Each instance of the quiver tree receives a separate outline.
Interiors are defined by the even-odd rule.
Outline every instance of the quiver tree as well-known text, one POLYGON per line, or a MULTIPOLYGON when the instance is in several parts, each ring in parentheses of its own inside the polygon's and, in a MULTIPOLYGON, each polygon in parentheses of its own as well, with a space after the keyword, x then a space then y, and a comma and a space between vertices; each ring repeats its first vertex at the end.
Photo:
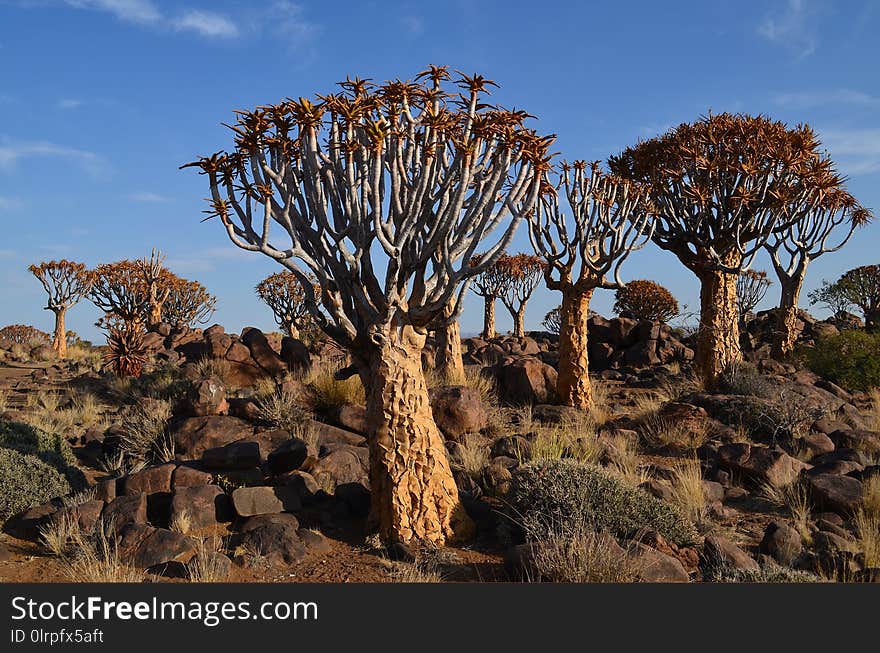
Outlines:
POLYGON ((93 283, 89 293, 89 299, 101 310, 124 322, 140 327, 146 323, 150 307, 150 296, 140 263, 128 260, 96 266, 94 272, 93 283))
POLYGON ((855 229, 866 224, 873 216, 863 207, 842 187, 843 179, 829 170, 828 179, 834 187, 818 190, 810 200, 807 210, 799 212, 799 219, 788 228, 774 233, 765 246, 781 286, 780 302, 775 314, 775 323, 770 353, 776 358, 785 358, 792 353, 797 335, 796 328, 799 298, 808 265, 819 256, 839 250, 847 243, 855 229))
POLYGON ((827 280, 823 280, 819 288, 815 289, 808 294, 809 300, 811 305, 821 304, 825 306, 832 314, 835 319, 838 319, 845 315, 852 306, 852 303, 844 286, 839 280, 835 282, 831 282, 827 280))
POLYGON ((175 277, 171 282, 167 296, 163 303, 161 311, 161 321, 167 323, 175 328, 194 327, 198 324, 206 324, 215 311, 217 298, 210 294, 204 286, 198 282, 175 277))
POLYGON ((0 341, 6 340, 18 344, 31 346, 48 344, 50 340, 48 334, 31 326, 22 324, 16 324, 12 325, 8 325, 0 329, 0 341))
MULTIPOLYGON (((297 275, 289 271, 283 271, 273 274, 264 279, 257 285, 255 290, 262 301, 268 305, 273 312, 276 322, 285 334, 298 339, 300 335, 300 330, 306 326, 310 318, 310 314, 306 299, 306 295, 301 282, 297 275)), ((309 281, 313 296, 319 296, 321 289, 315 282, 314 278, 310 276, 309 281)))
POLYGON ((830 162, 819 154, 817 138, 807 125, 791 128, 767 118, 725 114, 707 116, 691 124, 682 124, 659 137, 640 143, 608 161, 613 172, 647 186, 656 223, 652 239, 658 246, 671 252, 700 279, 700 320, 695 353, 695 369, 710 387, 727 366, 741 358, 736 297, 736 278, 774 232, 786 229, 806 211, 817 187, 829 184, 830 162))
POLYGON ((42 284, 48 295, 48 301, 45 309, 53 312, 55 317, 54 335, 52 345, 59 357, 64 358, 67 352, 67 333, 65 323, 66 311, 81 300, 90 290, 93 277, 84 264, 63 259, 59 261, 51 261, 29 266, 29 270, 42 284))
POLYGON ((679 315, 679 306, 678 302, 669 290, 657 283, 649 280, 634 280, 617 289, 615 296, 614 311, 620 314, 627 314, 638 320, 646 320, 662 322, 667 322, 679 315))
POLYGON ((758 271, 749 269, 741 272, 736 281, 736 293, 737 307, 740 323, 744 324, 747 316, 752 313, 765 296, 772 283, 765 271, 758 271))
POLYGON ((592 296, 596 288, 616 288, 622 285, 619 274, 621 265, 631 251, 644 245, 650 234, 650 222, 643 207, 644 195, 637 185, 601 172, 595 163, 589 172, 586 162, 577 161, 572 165, 564 165, 556 188, 548 185, 530 222, 530 235, 534 248, 546 261, 544 275, 548 288, 562 292, 559 325, 560 336, 557 393, 563 404, 587 410, 594 405, 589 375, 588 346, 588 321, 592 296), (560 205, 560 195, 567 205, 567 209, 560 205))
POLYGON ((156 328, 163 320, 162 314, 164 303, 168 298, 174 283, 179 279, 164 266, 165 258, 158 250, 153 249, 149 258, 138 259, 135 263, 139 267, 148 300, 148 305, 146 317, 147 328, 156 328))
POLYGON ((836 282, 842 293, 852 306, 856 306, 862 314, 865 321, 865 328, 871 332, 880 328, 880 265, 867 265, 858 267, 848 271, 836 282))
POLYGON ((461 384, 465 382, 465 377, 461 342, 460 327, 457 318, 457 297, 441 313, 434 326, 434 330, 436 342, 435 365, 435 374, 446 383, 455 384, 461 384))
POLYGON ((305 302, 318 325, 349 351, 365 389, 371 489, 371 524, 384 539, 403 541, 418 539, 441 543, 469 534, 473 527, 459 500, 442 438, 432 416, 420 358, 429 327, 453 303, 456 316, 469 279, 493 265, 513 236, 514 230, 536 203, 550 141, 522 126, 527 114, 488 106, 480 100, 490 82, 479 76, 458 79, 461 95, 446 92, 447 69, 433 66, 412 82, 392 81, 377 87, 361 79, 342 81, 342 92, 239 112, 233 153, 222 152, 195 162, 209 180, 211 196, 209 215, 218 217, 235 245, 268 255, 296 275, 305 290, 305 302), (308 280, 309 272, 317 278, 326 315, 318 309, 318 299, 308 280), (482 243, 484 253, 476 266, 470 261, 482 243), (489 248, 484 239, 497 232, 489 248))
POLYGON ((496 267, 502 277, 501 292, 499 296, 503 304, 510 314, 513 321, 513 335, 517 337, 523 337, 525 333, 524 322, 526 306, 534 291, 540 283, 543 277, 546 264, 541 257, 523 253, 510 256, 506 255, 499 258, 496 267))
POLYGON ((561 307, 556 307, 547 312, 544 317, 542 324, 546 330, 550 333, 559 335, 560 331, 561 307))
MULTIPOLYGON (((480 274, 473 278, 471 282, 471 288, 473 292, 484 299, 484 323, 482 337, 487 339, 494 338, 497 334, 496 330, 495 305, 502 292, 505 276, 497 264, 487 268, 480 274)), ((474 266, 478 265, 480 257, 475 257, 472 262, 474 266)))

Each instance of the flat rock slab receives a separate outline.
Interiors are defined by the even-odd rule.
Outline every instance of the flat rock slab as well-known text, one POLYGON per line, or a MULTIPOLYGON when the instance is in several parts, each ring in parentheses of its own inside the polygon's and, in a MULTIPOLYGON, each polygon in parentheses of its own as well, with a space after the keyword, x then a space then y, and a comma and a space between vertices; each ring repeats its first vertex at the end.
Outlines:
POLYGON ((301 509, 301 502, 298 494, 293 487, 281 486, 275 487, 265 486, 237 488, 232 495, 232 501, 237 514, 244 517, 285 512, 293 512, 301 509))

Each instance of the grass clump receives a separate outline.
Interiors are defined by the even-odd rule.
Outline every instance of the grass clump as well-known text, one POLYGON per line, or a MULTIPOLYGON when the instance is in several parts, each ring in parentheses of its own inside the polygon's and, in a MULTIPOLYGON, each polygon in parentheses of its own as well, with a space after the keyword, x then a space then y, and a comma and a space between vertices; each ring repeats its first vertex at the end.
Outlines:
POLYGON ((705 521, 708 505, 704 489, 700 464, 698 460, 694 459, 685 462, 674 469, 671 480, 671 500, 695 523, 701 523, 705 521))
POLYGON ((507 497, 512 518, 528 533, 538 533, 560 523, 582 523, 595 532, 607 531, 619 537, 631 537, 644 528, 654 528, 668 540, 680 545, 687 545, 696 541, 697 533, 692 523, 678 508, 629 485, 621 479, 597 466, 569 459, 536 461, 520 467, 513 474, 511 489, 507 497))
POLYGON ((734 583, 758 583, 762 584, 781 583, 787 584, 796 583, 815 583, 826 582, 819 576, 810 572, 796 570, 773 563, 768 563, 757 569, 737 569, 730 566, 721 566, 715 569, 712 580, 719 582, 734 583))
POLYGON ((317 412, 327 412, 337 407, 347 404, 356 404, 363 405, 365 401, 365 392, 359 377, 355 375, 344 380, 336 380, 334 376, 335 372, 326 365, 318 365, 313 368, 308 380, 308 384, 314 392, 314 407, 317 412))
POLYGON ((160 399, 144 399, 129 407, 123 416, 119 447, 126 457, 133 460, 167 462, 174 459, 173 442, 166 430, 172 412, 170 402, 160 399))

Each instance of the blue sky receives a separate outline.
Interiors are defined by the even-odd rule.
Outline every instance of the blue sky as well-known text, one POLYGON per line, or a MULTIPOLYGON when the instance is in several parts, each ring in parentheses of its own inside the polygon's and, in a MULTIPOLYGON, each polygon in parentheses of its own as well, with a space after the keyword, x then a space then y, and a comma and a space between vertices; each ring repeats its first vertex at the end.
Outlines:
MULTIPOLYGON (((236 250, 216 222, 200 223, 206 189, 204 179, 178 165, 229 145, 229 132, 219 124, 230 120, 232 110, 330 90, 348 74, 379 79, 411 77, 431 62, 483 74, 503 84, 493 99, 537 115, 536 129, 559 135, 556 148, 565 158, 603 159, 631 144, 711 110, 762 113, 787 121, 812 123, 863 205, 880 209, 880 39, 880 2, 815 0, 683 2, 580 2, 454 1, 438 3, 362 2, 255 2, 132 0, 0 0, 0 325, 22 322, 50 329, 42 288, 25 270, 30 262, 62 257, 97 263, 148 254, 151 247, 161 247, 175 273, 202 281, 219 299, 216 320, 234 331, 248 325, 274 329, 271 313, 255 297, 251 288, 275 267, 265 257, 236 250)), ((625 264, 623 278, 652 278, 666 285, 681 301, 694 307, 699 292, 694 277, 672 257, 650 245, 625 264)), ((876 262, 880 226, 871 225, 841 252, 820 258, 808 272, 807 289, 854 266, 876 262)), ((96 337, 97 310, 85 301, 70 312, 69 326, 87 337, 96 337)), ((528 306, 527 326, 538 327, 545 312, 559 303, 557 294, 541 288, 528 306)), ((464 333, 478 331, 482 319, 481 304, 472 296, 461 319, 464 333)), ((600 312, 610 313, 613 293, 602 290, 593 302, 600 312)), ((521 229, 515 246, 528 249, 527 234, 521 229)), ((499 303, 499 329, 511 323, 499 303)), ((767 308, 777 299, 775 286, 764 303, 767 308)))

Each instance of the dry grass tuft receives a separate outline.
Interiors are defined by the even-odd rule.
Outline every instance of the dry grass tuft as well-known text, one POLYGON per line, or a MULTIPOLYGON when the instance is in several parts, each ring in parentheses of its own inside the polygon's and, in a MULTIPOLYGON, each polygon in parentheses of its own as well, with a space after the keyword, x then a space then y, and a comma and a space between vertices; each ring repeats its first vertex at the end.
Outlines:
POLYGON ((874 388, 869 391, 870 404, 864 415, 866 424, 869 429, 875 431, 880 431, 880 388, 874 388))
POLYGON ((604 454, 608 460, 607 469, 633 487, 637 487, 648 479, 647 470, 640 465, 638 443, 624 434, 616 433, 604 439, 604 454))
POLYGON ((210 537, 196 540, 196 551, 194 556, 187 565, 187 578, 190 582, 199 583, 215 583, 227 581, 227 568, 221 561, 222 538, 210 537))
POLYGON ((672 501, 681 508, 684 513, 696 524, 704 522, 708 506, 702 481, 702 471, 699 461, 694 458, 681 464, 674 470, 670 485, 672 501))
POLYGON ((170 522, 169 529, 184 535, 188 534, 190 532, 192 525, 192 521, 191 516, 187 510, 180 510, 175 513, 170 522))
POLYGON ((64 566, 64 573, 71 582, 98 583, 127 583, 142 582, 145 575, 143 571, 128 566, 122 563, 115 540, 115 529, 110 525, 99 523, 93 532, 87 533, 81 529, 76 519, 70 516, 65 516, 54 521, 41 531, 42 540, 47 549, 59 558, 64 566))
POLYGON ((298 394, 290 391, 275 389, 272 393, 259 395, 257 401, 257 412, 260 419, 273 426, 288 431, 292 435, 296 435, 305 430, 309 417, 308 413, 301 405, 302 401, 298 394))
POLYGON ((396 562, 391 562, 391 568, 389 573, 392 580, 397 583, 439 583, 445 581, 441 572, 431 561, 418 561, 414 563, 396 562))
POLYGON ((232 373, 232 367, 230 362, 224 358, 206 357, 198 360, 195 364, 198 376, 202 378, 215 378, 225 385, 229 386, 232 373))
POLYGON ((468 475, 475 479, 480 478, 483 470, 487 465, 489 461, 489 448, 483 438, 477 435, 469 434, 464 436, 455 449, 456 453, 456 461, 468 475))
POLYGON ((339 381, 334 378, 335 371, 326 365, 314 365, 308 380, 308 384, 314 392, 315 396, 314 404, 317 411, 322 412, 347 404, 356 404, 363 405, 365 401, 365 392, 359 377, 355 375, 343 381, 339 381))
POLYGON ((642 570, 637 560, 620 547, 614 537, 606 533, 596 534, 583 524, 554 527, 533 540, 532 564, 537 578, 528 579, 534 581, 565 583, 631 583, 640 581, 642 570))
POLYGON ((644 419, 640 433, 648 445, 655 448, 664 448, 682 452, 694 452, 708 440, 708 427, 705 423, 694 430, 688 422, 677 422, 659 417, 655 414, 644 419))
POLYGON ((806 544, 812 543, 811 517, 812 507, 807 488, 803 483, 797 481, 778 488, 769 484, 763 484, 760 490, 760 496, 773 505, 783 510, 791 519, 794 527, 801 536, 802 541, 806 544))
POLYGON ((130 458, 143 461, 154 460, 161 462, 168 462, 174 458, 174 449, 173 440, 166 431, 167 425, 171 415, 171 403, 165 400, 154 399, 152 400, 139 402, 128 410, 123 418, 120 439, 120 449, 130 458))

